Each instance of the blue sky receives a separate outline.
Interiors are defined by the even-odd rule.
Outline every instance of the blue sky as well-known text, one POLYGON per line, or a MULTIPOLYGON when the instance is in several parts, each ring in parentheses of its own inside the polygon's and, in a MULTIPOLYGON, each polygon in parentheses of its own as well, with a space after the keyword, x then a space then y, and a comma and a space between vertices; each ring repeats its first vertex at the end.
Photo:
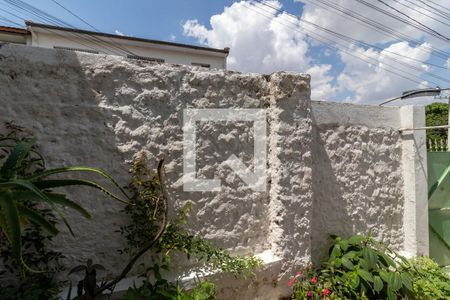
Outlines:
MULTIPOLYGON (((192 19, 197 19, 202 23, 207 24, 211 16, 223 12, 224 8, 236 1, 210 0, 171 0, 157 1, 133 0, 129 1, 87 0, 57 0, 62 4, 97 28, 104 32, 114 33, 118 30, 126 35, 171 41, 172 35, 176 36, 176 42, 198 44, 197 40, 183 35, 183 22, 192 19)), ((77 27, 90 30, 89 26, 80 21, 50 0, 42 0, 34 1, 26 0, 26 2, 64 20, 77 27)), ((290 1, 282 1, 283 8, 294 14, 300 15, 303 4, 290 1)), ((0 0, 0 7, 4 5, 0 0)), ((36 17, 34 21, 39 22, 36 17)))
MULTIPOLYGON (((231 46, 229 61, 230 69, 248 72, 270 73, 274 71, 287 70, 312 74, 313 99, 368 103, 376 103, 386 98, 398 95, 405 90, 434 85, 449 86, 449 82, 431 77, 426 72, 446 78, 450 78, 448 69, 426 66, 416 61, 420 60, 450 68, 450 61, 430 54, 430 45, 450 53, 450 44, 436 40, 382 15, 378 15, 366 7, 355 5, 355 0, 332 0, 336 4, 373 18, 401 32, 421 41, 422 45, 413 45, 381 35, 346 18, 341 18, 331 12, 311 4, 310 0, 303 1, 295 0, 272 0, 270 4, 295 15, 298 19, 276 11, 270 12, 268 8, 252 1, 196 0, 135 1, 77 0, 56 0, 103 32, 115 33, 119 32, 132 36, 203 45, 220 48, 231 46), (311 22, 384 49, 384 51, 347 43, 343 45, 348 50, 342 51, 327 47, 305 34, 303 20, 311 22), (418 83, 386 72, 386 68, 396 68, 418 83), (394 52, 403 56, 394 61, 389 57, 394 52), (405 69, 405 64, 412 64, 415 69, 405 69), (363 57, 365 61, 358 60, 355 56, 363 57), (398 59, 402 61, 403 65, 397 65, 398 59)), ((25 1, 79 28, 91 29, 71 15, 51 0, 25 1)), ((450 33, 450 27, 435 23, 419 14, 415 16, 428 25, 444 33, 450 33)), ((5 0, 0 0, 0 8, 11 10, 11 6, 5 0)), ((43 21, 22 12, 21 16, 37 22, 43 21)), ((444 5, 446 0, 434 0, 444 5)), ((314 29, 313 34, 325 34, 314 29)), ((5 14, 0 11, 0 16, 5 14)))

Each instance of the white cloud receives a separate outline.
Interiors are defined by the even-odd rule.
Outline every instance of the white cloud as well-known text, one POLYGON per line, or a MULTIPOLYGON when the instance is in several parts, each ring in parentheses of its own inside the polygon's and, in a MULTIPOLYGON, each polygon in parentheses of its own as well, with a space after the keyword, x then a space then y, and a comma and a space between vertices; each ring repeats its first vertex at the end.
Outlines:
MULTIPOLYGON (((231 51, 227 61, 230 69, 248 72, 270 73, 284 70, 310 73, 312 75, 313 98, 331 98, 335 93, 335 89, 330 82, 333 78, 327 74, 332 66, 325 64, 314 64, 308 55, 309 45, 301 31, 287 28, 285 24, 290 24, 289 26, 298 28, 299 20, 296 21, 284 13, 268 12, 267 8, 258 3, 241 1, 233 4, 229 7, 225 7, 224 12, 220 14, 212 16, 210 20, 211 29, 207 28, 196 20, 189 20, 183 24, 184 34, 195 38, 201 43, 218 48, 230 47, 231 51)), ((278 1, 272 1, 271 5, 282 7, 278 1)))
POLYGON ((170 40, 173 41, 177 40, 176 39, 176 36, 173 34, 170 35, 170 40))
POLYGON ((121 36, 125 36, 125 34, 116 29, 115 32, 115 34, 121 36))
MULTIPOLYGON (((225 8, 223 12, 212 16, 208 27, 195 20, 189 20, 183 24, 184 35, 196 38, 200 43, 217 48, 230 47, 231 51, 228 60, 229 69, 247 72, 271 73, 275 71, 285 70, 309 73, 312 78, 312 99, 332 100, 339 95, 345 95, 347 99, 336 99, 353 102, 378 103, 387 98, 398 95, 405 90, 427 86, 427 82, 419 77, 425 72, 434 70, 416 60, 427 61, 430 57, 430 45, 440 47, 435 38, 425 37, 422 33, 354 1, 336 0, 331 2, 343 6, 406 34, 425 41, 415 45, 397 41, 362 25, 351 21, 349 17, 340 17, 334 13, 310 4, 305 4, 302 19, 296 19, 284 13, 278 13, 257 2, 249 1, 236 2, 225 8), (322 63, 311 57, 311 50, 322 49, 324 57, 332 57, 329 49, 311 47, 321 45, 306 35, 305 27, 312 28, 303 21, 310 21, 332 30, 369 43, 388 43, 389 47, 382 50, 370 48, 366 49, 356 46, 349 42, 339 41, 348 53, 337 51, 343 66, 341 73, 334 78, 332 75, 339 66, 322 63), (413 82, 387 71, 387 69, 418 81, 413 82), (403 64, 413 65, 414 71, 403 64), (354 56, 361 57, 363 61, 354 56)), ((412 11, 410 15, 442 32, 449 32, 440 24, 424 19, 423 15, 412 11)), ((269 5, 281 8, 280 1, 271 0, 269 5)), ((446 0, 435 0, 444 5, 446 0)), ((315 29, 314 33, 326 34, 315 29)), ((385 0, 391 4, 399 3, 385 0)), ((446 63, 450 66, 450 58, 446 63)), ((405 4, 405 0, 398 0, 405 4)))
MULTIPOLYGON (((434 45, 445 46, 445 42, 425 34, 421 31, 409 25, 403 23, 385 14, 356 1, 340 0, 331 0, 313 1, 295 0, 297 2, 301 2, 305 3, 303 18, 324 27, 341 33, 345 33, 357 39, 372 43, 392 42, 398 39, 381 33, 366 25, 360 20, 356 20, 349 16, 333 10, 333 6, 341 9, 348 10, 355 15, 372 20, 397 31, 414 39, 424 38, 427 42, 433 42, 434 45), (331 3, 325 6, 322 1, 331 3)), ((435 14, 428 12, 421 7, 431 10, 423 4, 412 5, 409 0, 385 0, 384 2, 406 14, 411 18, 426 25, 431 28, 443 34, 448 36, 448 26, 439 22, 435 14)), ((366 0, 364 1, 379 8, 409 21, 411 20, 393 10, 380 2, 374 1, 366 0)), ((448 6, 448 0, 434 0, 434 2, 446 7, 448 6)), ((447 21, 441 19, 444 23, 447 21)))
MULTIPOLYGON (((361 57, 365 56, 365 60, 372 62, 372 64, 365 62, 346 53, 340 53, 341 59, 345 64, 344 70, 338 77, 338 86, 341 91, 350 91, 355 93, 355 97, 346 99, 348 101, 355 102, 374 103, 378 103, 382 100, 397 95, 403 91, 414 88, 426 87, 426 82, 411 75, 412 71, 404 66, 402 63, 407 63, 420 70, 425 70, 428 68, 416 60, 426 61, 430 55, 430 50, 428 44, 424 43, 419 47, 411 47, 405 42, 399 42, 392 45, 379 52, 370 49, 366 50, 355 46, 351 54, 361 57), (388 69, 404 76, 419 81, 416 83, 391 73, 388 69), (402 54, 402 57, 394 55, 393 53, 402 54), (392 61, 393 58, 398 61, 392 61)), ((416 75, 421 73, 416 71, 416 75)))
POLYGON ((449 68, 450 68, 450 58, 449 58, 446 63, 446 67, 449 68))

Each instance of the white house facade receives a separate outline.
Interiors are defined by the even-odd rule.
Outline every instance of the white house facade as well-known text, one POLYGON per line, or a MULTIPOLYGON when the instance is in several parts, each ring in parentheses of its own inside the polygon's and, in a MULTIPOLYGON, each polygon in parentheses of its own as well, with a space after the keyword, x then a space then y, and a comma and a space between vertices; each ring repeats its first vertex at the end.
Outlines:
POLYGON ((49 48, 74 51, 125 56, 132 59, 138 59, 164 63, 188 65, 219 69, 226 69, 227 58, 230 48, 218 49, 199 46, 140 38, 62 27, 26 21, 27 29, 14 28, 8 27, 0 27, 0 42, 16 43, 29 45, 35 47, 49 48))

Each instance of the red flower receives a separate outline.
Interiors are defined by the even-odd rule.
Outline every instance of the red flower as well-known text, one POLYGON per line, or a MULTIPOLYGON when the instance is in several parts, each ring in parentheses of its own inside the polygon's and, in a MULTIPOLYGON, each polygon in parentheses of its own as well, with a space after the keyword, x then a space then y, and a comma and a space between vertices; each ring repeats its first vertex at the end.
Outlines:
POLYGON ((291 287, 293 283, 294 283, 296 278, 294 277, 295 278, 291 278, 288 282, 288 286, 291 287))
POLYGON ((311 292, 309 291, 308 290, 307 295, 308 299, 312 298, 311 297, 311 292))
POLYGON ((327 287, 323 292, 324 297, 326 297, 330 292, 330 291, 327 287))
POLYGON ((312 282, 313 284, 317 282, 317 278, 315 277, 314 276, 311 280, 311 284, 312 282))
POLYGON ((302 274, 299 270, 295 275, 296 276, 298 276, 302 274))

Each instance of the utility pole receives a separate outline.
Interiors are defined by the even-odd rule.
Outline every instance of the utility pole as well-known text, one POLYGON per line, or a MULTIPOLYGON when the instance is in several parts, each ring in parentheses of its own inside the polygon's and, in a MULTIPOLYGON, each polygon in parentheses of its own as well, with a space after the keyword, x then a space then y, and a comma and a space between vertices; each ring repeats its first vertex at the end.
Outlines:
MULTIPOLYGON (((447 131, 447 151, 450 151, 450 126, 447 131)), ((448 125, 450 125, 450 94, 448 97, 448 125)))

